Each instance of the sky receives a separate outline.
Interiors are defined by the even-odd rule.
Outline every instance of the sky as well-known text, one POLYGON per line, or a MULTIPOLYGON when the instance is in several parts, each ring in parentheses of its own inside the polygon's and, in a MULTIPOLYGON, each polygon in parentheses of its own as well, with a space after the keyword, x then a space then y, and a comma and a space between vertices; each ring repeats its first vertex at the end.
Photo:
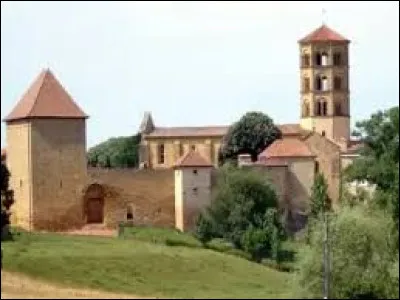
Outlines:
MULTIPOLYGON (((135 135, 145 111, 151 111, 156 126, 195 126, 232 124, 248 111, 261 111, 269 115, 278 124, 299 122, 300 110, 299 51, 298 40, 324 23, 352 41, 350 45, 350 96, 351 124, 368 117, 376 111, 398 105, 399 97, 399 5, 398 1, 360 2, 342 1, 334 2, 147 2, 15 2, 1 1, 1 119, 7 115, 43 68, 50 68, 54 74, 78 104, 90 117, 87 124, 87 145, 90 147, 111 137, 135 135)), ((1 147, 6 146, 5 123, 1 123, 1 147)))

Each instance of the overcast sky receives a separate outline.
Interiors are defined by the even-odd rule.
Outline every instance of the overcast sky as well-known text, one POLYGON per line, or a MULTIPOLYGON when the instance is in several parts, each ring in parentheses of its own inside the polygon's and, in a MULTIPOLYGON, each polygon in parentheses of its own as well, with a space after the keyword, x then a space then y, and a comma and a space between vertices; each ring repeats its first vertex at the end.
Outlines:
MULTIPOLYGON (((320 26, 324 17, 327 25, 353 41, 350 47, 350 76, 352 125, 357 120, 365 118, 375 111, 397 105, 399 100, 399 2, 391 2, 199 2, 1 2, 1 118, 7 115, 33 80, 43 68, 49 67, 80 106, 89 115, 87 136, 89 147, 112 136, 131 135, 136 133, 144 111, 151 111, 157 126, 223 125, 232 123, 248 110, 262 111, 272 117, 276 123, 297 123, 299 119, 299 68, 298 39, 320 26), (327 12, 323 18, 322 9, 327 12)), ((5 123, 1 124, 1 146, 5 146, 5 123)))

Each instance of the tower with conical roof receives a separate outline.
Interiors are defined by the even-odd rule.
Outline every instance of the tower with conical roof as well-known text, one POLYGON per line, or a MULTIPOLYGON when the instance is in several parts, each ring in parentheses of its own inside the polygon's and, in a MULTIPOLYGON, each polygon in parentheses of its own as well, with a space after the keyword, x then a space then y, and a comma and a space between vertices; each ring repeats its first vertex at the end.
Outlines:
POLYGON ((349 87, 349 53, 348 48, 350 41, 325 25, 322 25, 299 41, 300 50, 301 110, 300 125, 305 129, 312 130, 317 132, 331 140, 337 142, 349 141, 350 137, 350 110, 349 87))
POLYGON ((10 181, 16 201, 13 206, 14 212, 12 218, 13 223, 27 229, 36 229, 57 230, 80 226, 83 221, 83 208, 80 194, 86 179, 87 170, 86 159, 86 120, 88 116, 80 109, 50 71, 46 69, 41 72, 11 112, 5 119, 7 139, 7 162, 11 175, 10 181))

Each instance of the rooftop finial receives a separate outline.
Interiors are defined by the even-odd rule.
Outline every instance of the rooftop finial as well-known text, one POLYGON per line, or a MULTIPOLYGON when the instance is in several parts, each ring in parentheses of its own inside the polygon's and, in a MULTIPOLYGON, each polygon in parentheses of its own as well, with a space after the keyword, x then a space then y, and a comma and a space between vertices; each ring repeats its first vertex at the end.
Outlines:
POLYGON ((322 9, 322 25, 325 25, 326 23, 326 11, 323 7, 322 9))

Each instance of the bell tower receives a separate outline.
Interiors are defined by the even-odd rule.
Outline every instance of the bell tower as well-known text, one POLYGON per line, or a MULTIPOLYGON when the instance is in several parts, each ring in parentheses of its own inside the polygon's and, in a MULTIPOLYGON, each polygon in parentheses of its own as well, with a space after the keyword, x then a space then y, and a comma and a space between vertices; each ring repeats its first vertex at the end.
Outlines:
POLYGON ((325 25, 323 25, 299 41, 300 55, 300 77, 301 111, 300 124, 302 128, 309 130, 315 131, 335 142, 346 141, 350 139, 349 71, 349 55, 348 48, 350 41, 334 31, 325 25))

